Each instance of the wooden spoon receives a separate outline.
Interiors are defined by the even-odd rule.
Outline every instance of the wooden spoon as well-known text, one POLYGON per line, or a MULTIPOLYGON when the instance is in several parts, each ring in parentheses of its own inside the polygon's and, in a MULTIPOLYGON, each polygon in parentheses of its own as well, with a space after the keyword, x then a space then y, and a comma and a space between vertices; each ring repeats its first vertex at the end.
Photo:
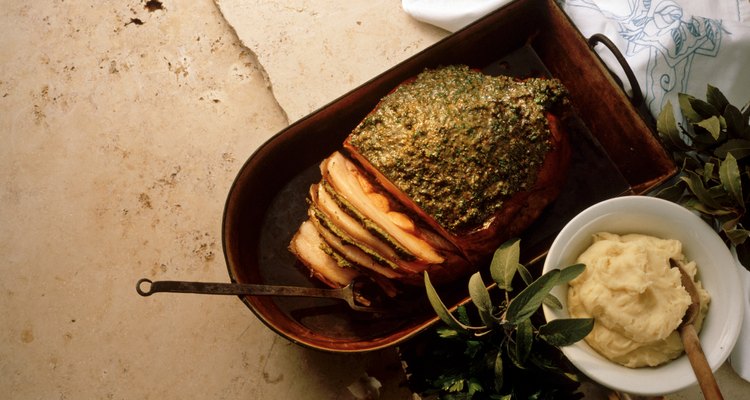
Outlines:
POLYGON ((681 283, 691 297, 691 303, 686 312, 681 323, 678 328, 683 344, 686 353, 704 396, 707 399, 723 399, 714 375, 707 361, 694 326, 694 322, 700 310, 700 300, 698 292, 692 279, 676 260, 670 258, 670 264, 672 268, 676 268, 680 271, 681 277, 681 283))

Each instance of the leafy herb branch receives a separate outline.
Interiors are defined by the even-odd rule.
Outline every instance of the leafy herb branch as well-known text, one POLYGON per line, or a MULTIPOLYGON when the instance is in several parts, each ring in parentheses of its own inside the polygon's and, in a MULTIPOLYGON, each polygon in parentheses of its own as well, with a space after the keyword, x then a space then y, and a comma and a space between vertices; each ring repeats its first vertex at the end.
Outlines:
POLYGON ((543 303, 555 308, 563 307, 551 291, 554 286, 567 283, 584 271, 584 265, 578 264, 559 270, 553 270, 532 281, 531 273, 520 262, 520 241, 512 240, 502 245, 494 254, 490 268, 490 274, 499 291, 490 293, 479 272, 469 279, 468 290, 476 312, 473 319, 465 307, 461 307, 453 314, 446 308, 425 272, 425 284, 428 298, 437 314, 447 326, 436 329, 443 343, 435 346, 442 357, 443 370, 431 378, 426 393, 437 393, 442 399, 481 399, 542 398, 571 397, 578 386, 577 376, 566 367, 565 360, 558 348, 577 342, 586 336, 593 327, 593 319, 560 319, 541 324, 537 323, 538 311, 543 303), (512 284, 518 274, 526 286, 514 297, 510 297, 514 290, 512 284), (492 298, 493 294, 500 298, 496 305, 492 298))
POLYGON ((728 245, 736 248, 739 259, 750 270, 750 220, 747 212, 750 186, 750 102, 741 110, 730 103, 718 88, 707 85, 706 102, 684 93, 678 95, 679 106, 685 122, 677 122, 672 104, 668 101, 657 119, 657 130, 662 141, 677 163, 681 165, 681 172, 675 183, 659 191, 656 195, 682 205, 696 212, 717 230, 728 245))

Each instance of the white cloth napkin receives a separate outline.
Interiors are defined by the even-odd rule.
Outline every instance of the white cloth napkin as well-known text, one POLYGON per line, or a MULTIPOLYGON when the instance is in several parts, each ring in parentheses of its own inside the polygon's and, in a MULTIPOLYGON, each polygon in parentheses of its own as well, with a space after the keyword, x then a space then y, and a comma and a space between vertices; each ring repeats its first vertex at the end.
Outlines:
MULTIPOLYGON (((710 84, 720 89, 732 104, 742 107, 750 98, 750 2, 737 0, 716 0, 708 2, 701 0, 637 0, 621 1, 568 0, 559 2, 585 37, 602 32, 613 41, 623 54, 636 75, 648 106, 653 115, 657 116, 669 99, 677 112, 677 93, 687 93, 705 100, 706 86, 710 84)), ((602 58, 623 81, 628 82, 613 58, 603 46, 596 46, 602 58)))
MULTIPOLYGON (((731 103, 741 108, 750 100, 750 0, 557 0, 585 38, 601 32, 611 39, 623 55, 636 76, 647 105, 654 117, 658 116, 667 101, 671 101, 675 113, 679 113, 677 93, 687 93, 704 100, 708 83, 719 88, 731 103)), ((509 0, 402 0, 402 9, 416 19, 454 32, 511 1, 509 0)), ((730 364, 743 379, 750 381, 750 277, 750 273, 740 266, 745 285, 745 302, 745 318, 739 341, 730 357, 730 364)), ((626 90, 630 90, 626 76, 610 51, 603 46, 597 46, 596 50, 602 59, 624 84, 626 90)))
MULTIPOLYGON (((707 84, 718 87, 732 104, 742 108, 750 98, 750 1, 744 0, 626 0, 559 0, 558 2, 586 38, 598 32, 607 35, 623 54, 636 75, 650 111, 657 116, 668 99, 677 111, 677 93, 687 93, 704 99, 707 84)), ((513 0, 402 0, 402 9, 416 19, 453 32, 513 0)), ((630 91, 627 79, 611 53, 602 46, 597 46, 597 52, 630 91)))
POLYGON ((404 11, 416 19, 439 27, 449 31, 454 32, 483 16, 497 9, 501 6, 511 2, 513 0, 402 0, 402 7, 404 11))

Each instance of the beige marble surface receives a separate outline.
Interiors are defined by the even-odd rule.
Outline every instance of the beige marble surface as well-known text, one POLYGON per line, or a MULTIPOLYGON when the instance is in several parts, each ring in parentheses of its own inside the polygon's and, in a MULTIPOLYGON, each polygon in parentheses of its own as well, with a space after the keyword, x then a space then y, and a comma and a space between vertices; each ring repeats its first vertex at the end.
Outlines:
POLYGON ((401 9, 400 0, 376 1, 367 0, 333 1, 307 0, 288 0, 281 2, 271 2, 260 0, 215 0, 221 11, 244 45, 252 51, 267 71, 276 98, 293 121, 308 114, 428 46, 446 36, 446 31, 414 20, 401 9))
MULTIPOLYGON (((215 3, 210 0, 164 0, 160 3, 129 0, 107 3, 49 0, 33 2, 0 1, 0 323, 0 391, 6 399, 354 399, 347 387, 367 373, 383 383, 381 399, 410 399, 394 351, 345 356, 316 352, 293 345, 265 328, 237 298, 190 295, 137 296, 133 287, 138 278, 228 281, 221 248, 220 221, 227 190, 241 165, 259 144, 294 120, 439 38, 443 32, 402 17, 391 0, 381 14, 374 1, 347 14, 341 35, 336 24, 327 25, 330 53, 315 51, 300 59, 321 34, 320 14, 341 8, 341 2, 285 2, 286 6, 257 1, 215 3), (253 9, 263 29, 240 28, 237 18, 253 9), (350 67, 349 73, 331 74, 329 65, 350 67), (367 52, 351 52, 352 44, 374 46, 367 52), (302 80, 298 85, 285 80, 297 74, 302 80), (229 14, 231 3, 242 12, 229 14)), ((750 389, 725 366, 718 375, 734 399, 750 389)), ((700 399, 696 387, 673 398, 700 399)))

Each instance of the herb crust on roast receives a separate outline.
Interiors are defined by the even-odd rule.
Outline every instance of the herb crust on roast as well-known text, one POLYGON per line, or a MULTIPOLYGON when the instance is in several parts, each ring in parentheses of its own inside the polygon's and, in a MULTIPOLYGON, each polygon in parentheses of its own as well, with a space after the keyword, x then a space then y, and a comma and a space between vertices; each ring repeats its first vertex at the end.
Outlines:
POLYGON ((414 82, 400 87, 381 101, 377 108, 356 127, 347 140, 348 149, 359 154, 426 212, 450 232, 460 232, 482 223, 502 207, 505 199, 532 185, 536 179, 535 172, 541 165, 553 142, 544 112, 547 108, 564 98, 565 90, 559 81, 533 78, 520 82, 506 76, 489 76, 460 65, 423 72, 414 82))
POLYGON ((446 282, 472 271, 504 241, 521 233, 559 193, 567 170, 569 156, 568 139, 560 121, 569 107, 565 87, 555 79, 532 78, 520 80, 504 76, 489 76, 465 66, 449 66, 423 72, 385 96, 377 106, 347 137, 342 148, 321 163, 322 181, 310 189, 311 217, 331 260, 325 262, 326 277, 298 240, 298 234, 291 240, 290 249, 313 273, 331 286, 341 286, 355 271, 372 276, 377 280, 389 279, 418 284, 423 271, 428 270, 434 283, 446 282))

